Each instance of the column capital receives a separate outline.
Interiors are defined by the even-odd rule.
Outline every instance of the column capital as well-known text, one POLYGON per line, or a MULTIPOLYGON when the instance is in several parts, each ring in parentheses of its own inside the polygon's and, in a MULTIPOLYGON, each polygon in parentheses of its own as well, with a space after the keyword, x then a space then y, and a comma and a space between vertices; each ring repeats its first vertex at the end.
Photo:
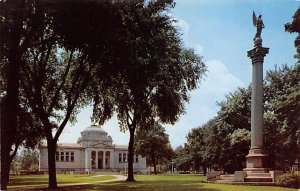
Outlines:
POLYGON ((257 46, 256 46, 251 50, 247 52, 247 56, 252 60, 252 64, 256 63, 257 62, 263 63, 262 62, 264 61, 264 57, 269 53, 269 48, 263 47, 259 45, 257 46))

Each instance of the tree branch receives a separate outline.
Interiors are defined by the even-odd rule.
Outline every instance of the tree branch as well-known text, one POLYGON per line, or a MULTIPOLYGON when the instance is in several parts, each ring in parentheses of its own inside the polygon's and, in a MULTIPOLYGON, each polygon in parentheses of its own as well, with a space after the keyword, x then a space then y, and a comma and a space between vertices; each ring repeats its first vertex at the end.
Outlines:
POLYGON ((53 97, 52 97, 50 105, 48 109, 48 113, 51 113, 53 109, 53 107, 54 107, 60 92, 66 81, 67 74, 69 73, 70 67, 73 59, 73 55, 74 51, 73 49, 70 54, 69 60, 64 74, 62 78, 62 82, 61 83, 57 89, 53 97))

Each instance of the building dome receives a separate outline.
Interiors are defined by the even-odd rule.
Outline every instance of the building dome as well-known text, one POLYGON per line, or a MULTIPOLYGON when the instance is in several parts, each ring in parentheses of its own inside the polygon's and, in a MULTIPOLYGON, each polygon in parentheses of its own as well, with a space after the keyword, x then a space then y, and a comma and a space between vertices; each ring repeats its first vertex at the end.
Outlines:
POLYGON ((86 133, 89 132, 100 134, 108 134, 107 132, 102 129, 99 125, 92 125, 88 127, 81 132, 81 135, 86 133))
POLYGON ((78 143, 82 145, 82 146, 87 145, 92 145, 98 143, 102 143, 110 145, 112 144, 112 140, 111 136, 109 136, 107 132, 103 130, 100 126, 96 125, 92 125, 88 127, 81 132, 81 136, 78 140, 78 143))

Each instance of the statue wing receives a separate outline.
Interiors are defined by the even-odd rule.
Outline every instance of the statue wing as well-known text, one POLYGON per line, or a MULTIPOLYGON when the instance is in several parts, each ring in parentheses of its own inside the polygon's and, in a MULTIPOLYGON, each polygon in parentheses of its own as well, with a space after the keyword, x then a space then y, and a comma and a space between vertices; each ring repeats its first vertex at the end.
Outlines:
POLYGON ((257 18, 254 11, 253 12, 252 18, 253 20, 253 24, 256 28, 257 18))

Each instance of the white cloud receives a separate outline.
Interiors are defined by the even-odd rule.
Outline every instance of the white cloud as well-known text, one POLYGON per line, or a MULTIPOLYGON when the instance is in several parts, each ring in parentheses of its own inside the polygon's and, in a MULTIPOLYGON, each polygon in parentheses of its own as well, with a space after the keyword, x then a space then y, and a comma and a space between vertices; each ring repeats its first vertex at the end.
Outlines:
POLYGON ((174 19, 178 21, 173 24, 178 27, 180 32, 182 34, 182 38, 185 42, 187 40, 189 31, 190 30, 190 26, 188 22, 182 19, 178 19, 176 18, 174 19))
POLYGON ((198 43, 195 45, 195 52, 199 55, 201 56, 202 54, 203 56, 204 50, 203 46, 198 43))
POLYGON ((207 75, 204 82, 203 83, 200 88, 202 90, 201 93, 205 93, 224 96, 224 95, 229 93, 244 85, 242 81, 232 74, 228 69, 225 64, 218 60, 210 60, 206 62, 208 69, 207 75))

